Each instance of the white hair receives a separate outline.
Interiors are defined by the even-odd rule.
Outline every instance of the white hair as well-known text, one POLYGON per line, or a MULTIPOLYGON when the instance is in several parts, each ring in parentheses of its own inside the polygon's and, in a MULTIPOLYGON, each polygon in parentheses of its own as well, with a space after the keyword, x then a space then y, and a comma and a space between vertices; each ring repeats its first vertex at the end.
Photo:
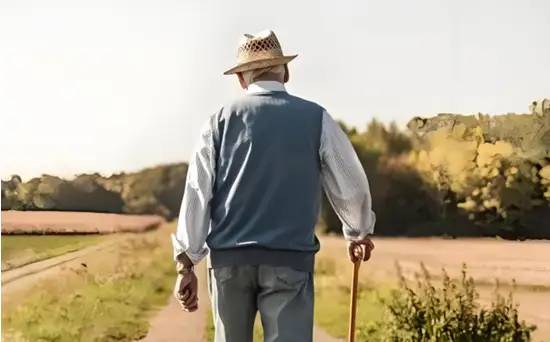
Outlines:
POLYGON ((242 72, 242 76, 246 84, 249 85, 253 83, 262 75, 267 73, 274 74, 281 76, 284 79, 285 69, 284 65, 277 65, 263 68, 255 69, 242 72))

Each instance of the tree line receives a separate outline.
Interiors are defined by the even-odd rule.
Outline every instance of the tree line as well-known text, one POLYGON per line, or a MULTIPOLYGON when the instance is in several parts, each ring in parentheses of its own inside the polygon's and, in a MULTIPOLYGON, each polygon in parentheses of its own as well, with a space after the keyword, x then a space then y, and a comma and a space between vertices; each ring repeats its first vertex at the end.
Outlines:
MULTIPOLYGON (((486 115, 461 115, 441 114, 432 118, 413 118, 404 131, 394 123, 386 125, 374 119, 362 130, 341 123, 343 130, 347 133, 368 176, 377 220, 376 233, 382 235, 396 235, 501 236, 507 238, 550 238, 550 113, 549 102, 542 101, 542 105, 533 105, 534 111, 528 114, 486 115)), ((121 173, 106 177, 97 174, 82 174, 69 181, 55 176, 45 175, 24 182, 16 175, 1 184, 2 210, 60 210, 147 214, 158 214, 172 220, 178 216, 188 164, 178 163, 149 168, 133 173, 121 173)), ((330 232, 339 232, 341 224, 325 198, 320 217, 320 229, 330 232)))

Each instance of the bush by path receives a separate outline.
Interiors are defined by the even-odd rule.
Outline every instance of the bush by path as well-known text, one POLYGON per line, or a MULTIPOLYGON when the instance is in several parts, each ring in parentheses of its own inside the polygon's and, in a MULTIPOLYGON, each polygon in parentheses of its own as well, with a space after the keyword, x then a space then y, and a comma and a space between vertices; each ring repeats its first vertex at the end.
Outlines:
POLYGON ((423 273, 417 277, 416 286, 411 286, 401 274, 399 288, 393 291, 390 297, 382 300, 386 313, 380 321, 368 324, 364 324, 360 330, 360 341, 384 341, 455 342, 522 342, 531 340, 531 334, 537 328, 519 319, 517 307, 510 292, 508 297, 503 297, 496 290, 494 300, 489 307, 481 307, 478 301, 479 296, 476 290, 473 279, 466 274, 466 267, 464 267, 460 281, 453 281, 443 270, 443 279, 441 288, 434 285, 426 268, 422 267, 423 273))

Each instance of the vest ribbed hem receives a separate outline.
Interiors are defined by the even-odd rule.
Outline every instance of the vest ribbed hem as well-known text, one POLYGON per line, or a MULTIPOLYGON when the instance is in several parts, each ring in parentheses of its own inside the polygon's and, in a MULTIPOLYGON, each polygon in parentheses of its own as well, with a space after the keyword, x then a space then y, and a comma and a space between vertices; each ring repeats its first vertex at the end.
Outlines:
POLYGON ((313 272, 314 268, 314 258, 315 252, 310 252, 286 250, 277 250, 258 247, 241 247, 237 248, 215 250, 211 248, 210 255, 211 267, 216 268, 230 266, 253 265, 265 265, 290 267, 300 271, 313 272))

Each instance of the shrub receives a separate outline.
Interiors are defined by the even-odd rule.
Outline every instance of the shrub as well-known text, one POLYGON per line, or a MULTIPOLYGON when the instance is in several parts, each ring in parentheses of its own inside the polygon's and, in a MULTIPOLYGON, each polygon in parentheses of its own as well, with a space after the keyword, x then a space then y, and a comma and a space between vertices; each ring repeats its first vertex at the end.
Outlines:
POLYGON ((431 276, 422 264, 422 275, 417 276, 416 286, 410 286, 399 270, 400 284, 398 289, 393 292, 389 299, 381 299, 386 309, 386 315, 382 321, 362 327, 360 331, 361 340, 368 341, 376 340, 387 341, 410 341, 497 342, 512 342, 530 341, 531 333, 537 328, 519 320, 517 306, 514 302, 511 293, 506 297, 501 296, 496 290, 495 299, 488 308, 481 308, 477 301, 479 296, 475 288, 473 278, 466 276, 466 267, 464 266, 461 279, 457 281, 452 281, 443 269, 442 287, 435 287, 432 283, 431 276))

